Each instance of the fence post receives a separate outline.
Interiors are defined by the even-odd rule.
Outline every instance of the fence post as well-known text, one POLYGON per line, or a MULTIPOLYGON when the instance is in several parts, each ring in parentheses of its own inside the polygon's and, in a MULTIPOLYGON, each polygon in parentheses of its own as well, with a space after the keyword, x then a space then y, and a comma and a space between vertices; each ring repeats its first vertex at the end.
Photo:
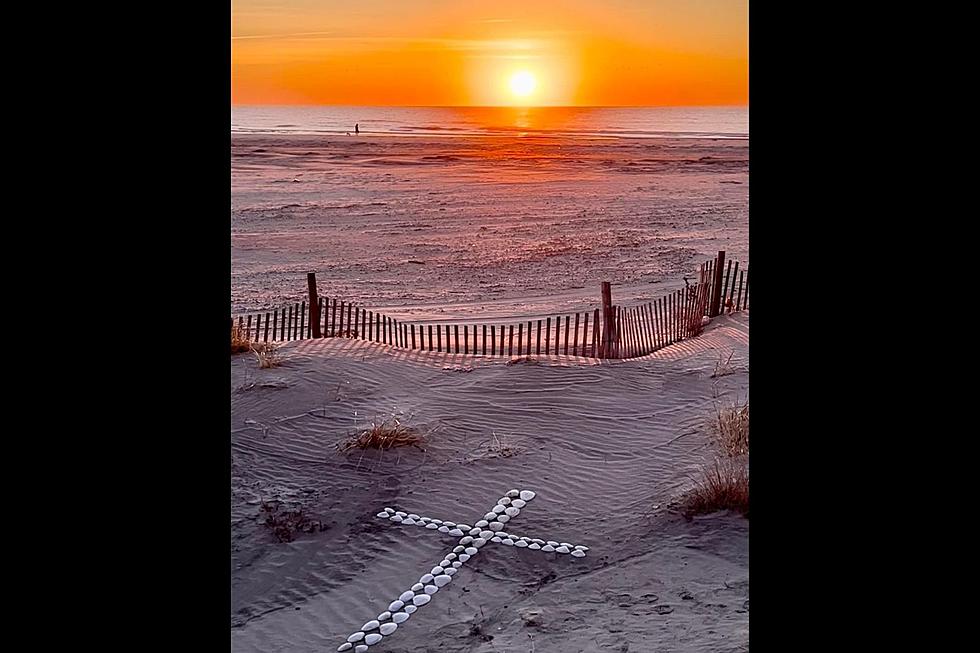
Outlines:
POLYGON ((611 358, 616 357, 615 345, 618 343, 618 335, 616 332, 615 317, 611 299, 611 286, 610 282, 601 282, 602 309, 602 327, 600 343, 599 358, 611 358))
POLYGON ((310 289, 310 325, 313 329, 313 338, 320 338, 320 300, 316 295, 316 272, 306 272, 306 282, 310 289))
POLYGON ((719 315, 720 304, 722 293, 722 286, 723 270, 725 259, 725 251, 718 251, 718 255, 714 269, 714 282, 712 288, 712 295, 709 313, 709 317, 715 317, 719 315))

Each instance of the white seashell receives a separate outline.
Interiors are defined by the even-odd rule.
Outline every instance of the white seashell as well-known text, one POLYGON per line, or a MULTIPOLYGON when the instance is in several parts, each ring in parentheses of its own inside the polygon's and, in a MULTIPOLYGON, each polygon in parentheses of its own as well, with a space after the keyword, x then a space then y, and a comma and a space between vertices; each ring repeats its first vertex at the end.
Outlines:
POLYGON ((392 621, 397 624, 402 623, 408 619, 410 615, 405 612, 397 612, 392 615, 392 621))
POLYGON ((515 498, 519 496, 520 492, 516 489, 512 489, 506 493, 506 496, 511 498, 515 498))
POLYGON ((410 615, 414 613, 418 608, 413 604, 409 604, 411 605, 406 605, 404 609, 404 612, 410 615))
POLYGON ((457 528, 456 528, 449 530, 448 533, 453 536, 462 536, 464 532, 457 528))
POLYGON ((423 523, 427 523, 431 521, 431 519, 426 517, 422 517, 417 520, 420 521, 423 523))
POLYGON ((449 521, 443 521, 442 524, 446 526, 451 528, 457 526, 456 523, 449 521))
POLYGON ((386 611, 378 615, 377 619, 379 622, 384 621, 385 621, 391 618, 391 613, 390 611, 386 611))
POLYGON ((357 646, 356 646, 354 650, 355 653, 365 653, 367 652, 369 648, 367 645, 362 644, 357 646))
POLYGON ((430 519, 429 521, 432 523, 439 525, 443 524, 442 520, 436 519, 430 519))
POLYGON ((524 507, 527 503, 523 500, 519 499, 516 499, 512 501, 511 506, 519 509, 524 507))
POLYGON ((542 545, 546 543, 544 540, 537 538, 533 538, 531 541, 540 545, 542 545))
POLYGON ((564 546, 570 548, 574 547, 573 546, 572 544, 566 542, 562 542, 561 544, 560 542, 560 546, 564 546))
POLYGON ((447 526, 443 525, 437 528, 438 531, 444 533, 448 533, 450 529, 447 526))
POLYGON ((348 637, 347 641, 351 643, 357 642, 363 639, 365 634, 362 632, 356 632, 348 637))
POLYGON ((410 591, 406 591, 399 596, 399 600, 406 602, 411 601, 415 594, 414 592, 410 591))
POLYGON ((518 539, 520 539, 529 543, 532 542, 532 539, 526 536, 522 536, 518 539))
POLYGON ((536 495, 536 493, 532 491, 528 490, 524 490, 519 493, 520 499, 525 501, 529 501, 533 499, 536 495))
POLYGON ((440 588, 451 582, 452 579, 450 575, 443 574, 435 578, 434 581, 435 585, 440 588))
POLYGON ((396 511, 396 515, 401 517, 403 518, 407 517, 407 513, 400 511, 396 511))
POLYGON ((504 497, 499 500, 498 501, 498 505, 507 506, 511 503, 512 499, 508 497, 504 497))
POLYGON ((394 632, 397 628, 397 624, 388 622, 380 626, 380 633, 385 636, 389 635, 394 632))
POLYGON ((460 545, 454 547, 453 552, 454 553, 458 554, 463 551, 465 547, 460 545))
POLYGON ((408 516, 410 519, 417 520, 421 519, 419 515, 415 514, 409 514, 408 516))
POLYGON ((461 567, 463 563, 462 561, 457 560, 452 563, 453 569, 457 569, 461 567))
POLYGON ((416 524, 415 520, 411 518, 404 518, 401 523, 407 525, 412 525, 416 524))
POLYGON ((464 553, 459 555, 459 562, 464 563, 470 559, 470 555, 464 553))
POLYGON ((473 527, 472 526, 465 524, 457 524, 456 527, 463 531, 467 531, 471 529, 473 527))
POLYGON ((368 631, 377 628, 380 624, 378 620, 371 620, 362 626, 361 631, 368 631))
POLYGON ((559 546, 559 543, 556 541, 547 541, 547 544, 552 546, 555 547, 559 546))
POLYGON ((475 527, 469 530, 469 535, 473 536, 477 536, 481 531, 481 527, 482 528, 486 526, 486 522, 484 522, 484 525, 475 527))
POLYGON ((512 506, 506 508, 504 512, 507 516, 511 517, 515 517, 520 513, 520 509, 512 506))
POLYGON ((402 522, 403 518, 397 515, 395 515, 388 518, 392 521, 398 523, 398 522, 402 522))
POLYGON ((560 553, 565 553, 565 554, 569 553, 569 549, 565 546, 560 546, 556 548, 556 551, 560 553))
POLYGON ((471 556, 475 555, 477 554, 479 550, 477 548, 473 547, 467 547, 465 550, 465 554, 471 556))
POLYGON ((498 513, 492 512, 490 512, 484 515, 484 519, 490 521, 496 519, 498 513))
POLYGON ((581 545, 577 545, 573 548, 583 551, 588 551, 589 549, 588 547, 581 545))
POLYGON ((399 599, 400 600, 393 601, 388 607, 389 611, 395 612, 401 609, 405 604, 405 602, 399 599))
POLYGON ((492 510, 493 513, 498 514, 504 512, 505 508, 505 506, 501 505, 497 504, 499 505, 494 506, 492 510))
POLYGON ((503 514, 498 516, 497 521, 500 523, 507 523, 511 518, 511 517, 505 514, 503 514))
POLYGON ((523 540, 519 540, 515 542, 515 546, 519 547, 520 548, 524 548, 528 546, 527 542, 523 540))
POLYGON ((583 557, 586 555, 585 552, 579 549, 576 549, 570 552, 573 557, 583 557))
POLYGON ((426 528, 431 530, 435 530, 439 528, 436 524, 432 523, 429 523, 425 525, 426 528))
POLYGON ((504 528, 504 523, 496 521, 489 525, 490 530, 495 532, 500 531, 504 528))
POLYGON ((549 543, 542 547, 541 548, 542 551, 549 552, 554 552, 555 548, 549 543))
POLYGON ((353 646, 353 644, 349 643, 344 643, 336 650, 339 652, 344 652, 350 650, 353 646))
POLYGON ((375 644, 382 640, 383 636, 377 633, 370 633, 365 638, 365 643, 369 646, 375 644))
POLYGON ((497 536, 493 536, 490 541, 496 543, 500 543, 502 540, 503 539, 497 536))
POLYGON ((533 543, 528 546, 528 548, 533 550, 537 550, 541 549, 541 545, 540 545, 536 543, 533 543))
POLYGON ((444 569, 450 567, 451 563, 451 561, 447 559, 443 559, 445 560, 441 561, 439 566, 443 567, 444 569))
POLYGON ((433 585, 426 585, 424 589, 424 592, 429 595, 431 595, 437 592, 439 588, 437 586, 433 585))
POLYGON ((460 540, 460 544, 463 545, 467 545, 471 543, 474 539, 472 536, 465 536, 460 540))
POLYGON ((387 507, 383 510, 389 514, 395 514, 396 512, 395 510, 389 507, 387 507))
POLYGON ((479 537, 486 539, 492 538, 494 534, 493 532, 488 530, 485 530, 480 532, 479 537))
POLYGON ((442 566, 437 566, 433 568, 432 569, 430 573, 434 576, 443 573, 444 569, 442 566))
POLYGON ((514 546, 515 542, 512 540, 508 538, 509 539, 502 539, 502 544, 510 546, 514 546))
MULTIPOLYGON (((456 559, 457 555, 454 553, 449 553, 451 554, 447 554, 446 559, 451 561, 456 559)), ((447 565, 441 565, 444 567, 447 565)))
POLYGON ((426 574, 421 577, 419 582, 424 583, 429 583, 433 580, 434 576, 433 574, 429 573, 427 574, 426 574))
POLYGON ((474 547, 479 548, 486 544, 487 540, 483 538, 476 538, 472 543, 474 547))
POLYGON ((447 568, 445 571, 445 575, 452 577, 456 572, 458 570, 455 568, 447 568))
POLYGON ((507 533, 501 530, 496 532, 496 536, 500 537, 501 538, 508 538, 509 536, 507 533))
POLYGON ((413 592, 418 592, 422 591, 423 587, 424 586, 420 583, 416 583, 411 588, 413 592))
POLYGON ((416 521, 416 525, 417 525, 421 527, 425 527, 429 525, 429 524, 426 523, 419 520, 420 521, 416 521))
POLYGON ((392 515, 386 512, 379 512, 376 516, 380 518, 388 518, 392 515))
POLYGON ((431 596, 427 594, 418 594, 413 599, 413 604, 416 606, 421 606, 427 604, 431 600, 431 596))

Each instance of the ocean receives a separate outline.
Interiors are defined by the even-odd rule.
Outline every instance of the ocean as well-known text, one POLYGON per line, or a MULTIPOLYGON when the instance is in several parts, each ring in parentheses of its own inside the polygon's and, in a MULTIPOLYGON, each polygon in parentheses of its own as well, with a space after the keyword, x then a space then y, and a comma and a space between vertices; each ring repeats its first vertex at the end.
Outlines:
POLYGON ((519 136, 525 135, 594 138, 689 138, 748 139, 748 108, 744 106, 697 107, 372 107, 322 106, 232 106, 231 131, 238 134, 346 134, 359 125, 361 134, 440 136, 519 136))

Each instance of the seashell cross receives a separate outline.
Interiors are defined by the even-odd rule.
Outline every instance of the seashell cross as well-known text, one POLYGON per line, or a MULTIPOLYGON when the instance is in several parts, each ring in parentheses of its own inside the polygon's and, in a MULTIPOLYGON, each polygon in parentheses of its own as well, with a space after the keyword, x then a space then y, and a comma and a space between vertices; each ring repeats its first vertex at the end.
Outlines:
POLYGON ((390 635, 420 607, 430 602, 433 595, 450 582, 460 567, 489 542, 522 548, 570 555, 577 558, 585 557, 588 547, 564 542, 550 541, 511 534, 503 530, 506 523, 518 515, 524 506, 536 496, 531 490, 509 490, 483 518, 472 526, 420 516, 386 508, 375 516, 406 525, 415 525, 456 537, 461 537, 457 546, 435 567, 420 577, 419 581, 390 604, 387 609, 350 636, 337 648, 338 652, 350 651, 364 653, 373 645, 390 635))

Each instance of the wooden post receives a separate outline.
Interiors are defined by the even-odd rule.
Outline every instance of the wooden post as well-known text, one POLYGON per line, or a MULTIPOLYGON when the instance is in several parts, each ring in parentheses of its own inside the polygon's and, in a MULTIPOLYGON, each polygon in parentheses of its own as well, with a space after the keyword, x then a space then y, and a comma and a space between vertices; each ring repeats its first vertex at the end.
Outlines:
POLYGON ((614 314, 611 298, 611 286, 610 282, 601 282, 601 289, 602 313, 602 326, 598 358, 608 358, 616 356, 613 350, 614 344, 617 340, 615 331, 614 314))
POLYGON ((747 267, 745 277, 745 291, 743 309, 749 309, 749 282, 750 268, 747 267))
POLYGON ((513 324, 509 325, 508 344, 508 356, 513 356, 513 324))
POLYGON ((537 321, 537 335, 536 340, 535 351, 536 355, 540 355, 541 333, 542 326, 542 322, 539 318, 537 321))
POLYGON ((735 310, 737 311, 741 310, 742 306, 741 307, 742 296, 744 277, 744 270, 739 276, 739 281, 738 294, 735 306, 735 310))
POLYGON ((482 328, 482 352, 485 357, 487 353, 487 325, 483 323, 482 328))
MULTIPOLYGON (((460 353, 459 336, 459 331, 458 324, 454 325, 455 345, 455 353, 460 353)), ((447 333, 447 346, 448 344, 448 335, 447 333)))
POLYGON ((315 272, 308 272, 308 279, 309 300, 310 312, 311 337, 316 338, 321 338, 320 323, 320 301, 318 297, 316 283, 315 272))
POLYGON ((500 355, 504 357, 504 351, 505 327, 504 325, 501 325, 500 336, 500 355))
POLYGON ((532 330, 532 322, 530 319, 527 323, 527 342, 526 355, 530 356, 531 352, 532 330))
POLYGON ((573 343, 572 347, 572 351, 573 355, 578 355, 578 340, 580 320, 580 316, 577 311, 575 318, 575 326, 573 343))
POLYGON ((495 325, 491 325, 490 329, 491 351, 491 356, 496 356, 496 346, 495 329, 495 325))
POLYGON ((518 325, 518 355, 523 354, 523 326, 524 328, 523 322, 518 325))
POLYGON ((725 302, 726 306, 730 309, 728 312, 734 312, 734 303, 735 285, 734 280, 738 277, 739 271, 739 262, 736 261, 734 271, 735 276, 732 278, 732 282, 730 290, 728 294, 727 301, 725 302))
POLYGON ((712 289, 712 294, 709 317, 715 317, 719 315, 719 311, 722 292, 722 277, 724 269, 725 255, 725 250, 718 251, 717 261, 714 267, 714 277, 712 289))
POLYGON ((587 350, 589 330, 589 314, 587 311, 583 313, 584 317, 583 324, 584 322, 583 332, 583 336, 581 344, 581 356, 585 357, 587 354, 587 350))

